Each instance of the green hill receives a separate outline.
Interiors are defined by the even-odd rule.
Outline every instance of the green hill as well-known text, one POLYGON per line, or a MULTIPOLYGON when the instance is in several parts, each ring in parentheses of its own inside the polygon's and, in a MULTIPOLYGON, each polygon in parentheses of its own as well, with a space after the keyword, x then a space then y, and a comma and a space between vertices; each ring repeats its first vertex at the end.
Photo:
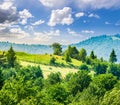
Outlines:
POLYGON ((35 63, 49 65, 50 60, 53 56, 56 60, 56 65, 55 66, 71 67, 79 67, 80 66, 82 62, 75 59, 74 60, 73 58, 71 63, 66 63, 66 61, 65 61, 63 56, 52 55, 48 54, 30 54, 22 52, 16 52, 17 59, 21 61, 25 61, 35 63))

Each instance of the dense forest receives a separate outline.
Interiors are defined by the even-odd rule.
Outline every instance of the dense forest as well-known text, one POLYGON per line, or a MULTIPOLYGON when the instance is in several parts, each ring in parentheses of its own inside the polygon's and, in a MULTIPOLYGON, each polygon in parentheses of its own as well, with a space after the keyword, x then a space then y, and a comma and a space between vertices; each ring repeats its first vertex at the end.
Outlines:
MULTIPOLYGON (((6 52, 2 52, 0 56, 0 104, 3 105, 120 105, 120 98, 119 100, 120 94, 120 65, 117 61, 117 57, 115 52, 114 49, 108 54, 109 56, 109 61, 105 61, 104 58, 98 59, 96 55, 95 56, 94 51, 91 51, 90 55, 87 55, 87 51, 83 48, 79 50, 75 47, 68 46, 67 50, 64 52, 62 52, 62 48, 60 44, 59 43, 55 43, 50 46, 52 47, 54 51, 53 55, 55 55, 62 56, 66 62, 67 63, 71 63, 73 58, 83 63, 78 67, 78 72, 74 73, 70 73, 68 74, 64 77, 61 76, 60 72, 55 73, 51 73, 47 78, 44 78, 43 73, 40 67, 38 66, 29 66, 25 67, 20 65, 19 60, 17 60, 16 53, 13 49, 12 47, 6 52)), ((49 62, 49 65, 56 66, 60 64, 56 63, 56 58, 52 57, 49 62)))

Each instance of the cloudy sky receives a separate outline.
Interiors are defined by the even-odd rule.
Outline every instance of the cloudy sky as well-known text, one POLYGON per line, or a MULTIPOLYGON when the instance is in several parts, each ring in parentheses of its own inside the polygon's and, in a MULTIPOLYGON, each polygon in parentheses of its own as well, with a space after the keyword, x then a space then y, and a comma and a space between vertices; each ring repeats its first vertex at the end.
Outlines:
POLYGON ((18 43, 40 44, 50 44, 54 42, 58 42, 62 44, 67 44, 76 43, 86 39, 93 36, 104 35, 102 34, 112 35, 120 33, 120 0, 0 0, 0 41, 6 41, 18 43))

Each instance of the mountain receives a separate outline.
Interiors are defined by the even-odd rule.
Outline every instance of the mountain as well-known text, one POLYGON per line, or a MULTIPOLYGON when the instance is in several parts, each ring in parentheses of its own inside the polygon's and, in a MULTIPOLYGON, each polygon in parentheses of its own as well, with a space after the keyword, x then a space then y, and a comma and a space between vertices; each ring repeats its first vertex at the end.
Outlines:
MULTIPOLYGON (((110 52, 111 54, 112 49, 114 49, 117 55, 118 60, 120 63, 120 34, 115 35, 110 36, 104 35, 100 36, 92 37, 86 40, 75 44, 71 44, 71 46, 75 46, 80 50, 81 48, 85 48, 87 52, 88 56, 93 49, 94 52, 97 56, 99 58, 103 57, 106 60, 110 59, 109 58, 110 52)), ((35 44, 37 45, 33 44, 29 45, 30 44, 18 44, 6 42, 0 42, 0 50, 7 50, 11 47, 9 46, 13 46, 13 47, 15 51, 19 51, 26 52, 32 54, 42 54, 49 53, 49 54, 53 53, 53 52, 52 48, 48 45, 41 45, 35 44)), ((62 46, 63 48, 64 51, 67 47, 68 46, 62 46)))
POLYGON ((24 52, 32 54, 39 54, 52 53, 53 51, 51 47, 47 45, 41 45, 35 44, 37 45, 33 44, 29 45, 30 44, 18 44, 7 42, 0 42, 0 50, 6 51, 7 50, 12 46, 16 52, 17 51, 24 52))
POLYGON ((94 52, 97 56, 99 58, 103 57, 106 61, 107 60, 109 59, 109 56, 113 48, 115 50, 117 57, 119 63, 120 61, 120 34, 115 35, 110 36, 104 35, 100 36, 92 37, 84 41, 80 42, 76 44, 72 44, 72 46, 75 46, 79 49, 84 48, 87 50, 88 56, 93 49, 94 52))

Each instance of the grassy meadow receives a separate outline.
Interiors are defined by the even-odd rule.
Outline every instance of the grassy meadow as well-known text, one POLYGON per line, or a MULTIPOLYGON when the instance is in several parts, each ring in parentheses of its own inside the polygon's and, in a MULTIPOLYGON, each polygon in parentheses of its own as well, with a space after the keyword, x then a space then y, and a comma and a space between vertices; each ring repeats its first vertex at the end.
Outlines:
POLYGON ((82 62, 75 59, 72 59, 72 62, 68 63, 65 62, 67 61, 65 61, 63 56, 52 55, 48 54, 29 54, 22 52, 16 52, 17 59, 21 61, 25 61, 35 63, 49 65, 50 60, 52 57, 56 58, 56 62, 58 65, 72 67, 72 66, 75 67, 79 67, 82 63, 82 62))

